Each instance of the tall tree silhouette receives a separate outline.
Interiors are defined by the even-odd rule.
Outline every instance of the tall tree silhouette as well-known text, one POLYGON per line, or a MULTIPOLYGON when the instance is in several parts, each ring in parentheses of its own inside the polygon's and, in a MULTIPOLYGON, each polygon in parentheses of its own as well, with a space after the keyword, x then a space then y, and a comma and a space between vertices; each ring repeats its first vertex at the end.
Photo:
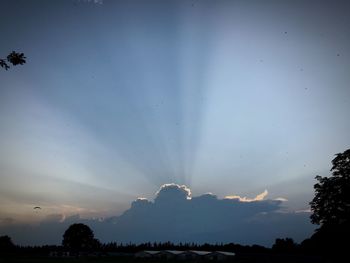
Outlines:
POLYGON ((26 63, 26 58, 23 53, 20 53, 13 51, 5 58, 7 59, 0 59, 0 66, 6 70, 7 70, 10 68, 9 64, 12 64, 13 66, 20 65, 24 65, 22 64, 26 63))
POLYGON ((330 225, 349 224, 350 218, 350 149, 349 149, 342 153, 338 153, 332 162, 332 177, 326 177, 316 176, 318 183, 314 185, 315 193, 315 197, 310 203, 312 212, 311 219, 312 223, 322 225, 330 225))
POLYGON ((337 262, 342 262, 341 259, 348 254, 348 240, 350 236, 350 152, 350 148, 342 153, 338 153, 332 161, 332 176, 326 177, 317 176, 318 183, 314 185, 315 193, 315 197, 310 203, 312 212, 311 219, 312 223, 320 225, 309 241, 305 242, 308 248, 319 253, 324 254, 332 260, 337 260, 337 262))

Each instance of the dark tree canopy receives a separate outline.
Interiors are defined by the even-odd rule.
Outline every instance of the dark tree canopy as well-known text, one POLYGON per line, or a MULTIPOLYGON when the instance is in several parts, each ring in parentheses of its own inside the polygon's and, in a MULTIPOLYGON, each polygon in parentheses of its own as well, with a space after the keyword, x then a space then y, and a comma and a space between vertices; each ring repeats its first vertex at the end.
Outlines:
POLYGON ((278 253, 291 253, 296 250, 297 246, 297 245, 292 238, 287 238, 283 239, 277 238, 275 241, 275 242, 272 247, 272 251, 273 250, 278 253))
POLYGON ((26 63, 26 58, 23 53, 18 53, 14 51, 12 51, 7 57, 6 59, 0 59, 0 66, 6 70, 7 70, 10 68, 9 64, 10 62, 13 66, 20 65, 24 65, 22 64, 26 63))
POLYGON ((349 149, 342 153, 338 153, 332 162, 332 176, 326 177, 316 176, 318 183, 314 185, 315 193, 315 197, 310 203, 312 212, 311 219, 312 223, 324 226, 340 225, 349 224, 350 220, 350 149, 349 149))
POLYGON ((12 241, 10 237, 6 235, 4 236, 0 236, 0 250, 1 252, 5 252, 14 248, 15 246, 12 241))
POLYGON ((80 223, 77 224, 72 224, 65 232, 63 236, 63 238, 62 245, 70 250, 79 251, 89 250, 94 248, 98 245, 99 241, 94 238, 94 233, 87 225, 80 223))

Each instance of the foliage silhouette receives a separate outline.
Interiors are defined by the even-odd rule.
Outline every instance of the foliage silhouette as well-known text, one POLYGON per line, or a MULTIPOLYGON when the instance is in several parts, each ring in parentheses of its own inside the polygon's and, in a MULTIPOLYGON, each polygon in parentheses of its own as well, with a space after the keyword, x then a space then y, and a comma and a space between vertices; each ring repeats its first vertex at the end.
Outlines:
POLYGON ((10 237, 6 235, 4 236, 0 236, 0 253, 1 255, 10 253, 14 251, 15 247, 15 246, 10 237))
POLYGON ((338 153, 332 161, 332 177, 325 177, 317 176, 316 178, 319 182, 314 186, 315 192, 315 197, 310 203, 312 212, 311 219, 312 223, 321 225, 320 226, 309 240, 305 240, 303 246, 312 251, 327 255, 333 259, 341 260, 342 257, 348 253, 348 241, 350 234, 350 155, 350 148, 342 153, 338 153))
POLYGON ((4 236, 0 236, 0 250, 4 250, 9 249, 14 247, 14 245, 10 237, 6 235, 4 236))
POLYGON ((310 202, 313 213, 311 216, 312 223, 322 225, 332 225, 349 224, 350 218, 350 149, 349 149, 342 153, 338 153, 332 162, 333 165, 331 171, 333 172, 331 177, 326 177, 316 176, 316 179, 320 182, 314 185, 315 193, 314 199, 310 202))
POLYGON ((98 240, 94 238, 94 234, 92 230, 86 225, 81 223, 76 223, 78 224, 72 224, 65 232, 63 236, 63 238, 62 245, 66 248, 72 251, 76 252, 83 251, 87 251, 99 248, 100 244, 98 240))
POLYGON ((7 70, 10 68, 9 64, 10 62, 13 66, 20 65, 24 65, 22 64, 26 63, 26 58, 24 55, 24 53, 20 53, 13 51, 6 57, 8 58, 4 59, 0 59, 0 66, 6 70, 7 70))
POLYGON ((278 253, 292 253, 297 250, 297 245, 292 238, 284 238, 286 239, 281 238, 277 238, 275 241, 275 242, 272 247, 272 250, 278 253))

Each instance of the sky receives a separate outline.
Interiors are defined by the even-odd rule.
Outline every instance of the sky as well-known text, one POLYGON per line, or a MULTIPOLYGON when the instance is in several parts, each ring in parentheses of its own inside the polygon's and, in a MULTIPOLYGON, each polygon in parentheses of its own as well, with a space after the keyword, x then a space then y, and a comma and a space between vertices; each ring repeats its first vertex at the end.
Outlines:
MULTIPOLYGON (((57 243, 61 237, 44 236, 38 241, 30 232, 41 228, 45 233, 48 222, 57 226, 57 233, 74 220, 84 220, 94 225, 101 240, 110 240, 119 235, 119 240, 142 241, 143 237, 115 228, 113 237, 107 236, 111 220, 120 226, 134 210, 134 204, 146 199, 155 214, 160 189, 190 189, 191 194, 179 211, 186 214, 194 199, 213 195, 218 205, 216 223, 224 220, 219 216, 226 213, 237 214, 237 225, 229 232, 236 233, 239 225, 254 218, 261 223, 251 226, 257 234, 245 239, 224 235, 222 229, 210 234, 202 229, 190 236, 154 236, 153 239, 191 240, 201 242, 212 236, 214 241, 270 244, 274 238, 288 235, 298 240, 308 237, 314 227, 309 222, 309 202, 313 199, 315 175, 328 176, 334 154, 349 149, 350 119, 350 58, 350 5, 345 1, 221 1, 217 0, 141 1, 76 0, 56 1, 0 1, 1 59, 13 50, 25 53, 27 64, 0 71, 0 235, 10 233, 15 241, 22 244, 57 243), (239 207, 247 205, 264 206, 240 217, 239 207), (280 229, 266 236, 262 228, 280 221, 280 229)), ((130 220, 130 230, 135 224, 147 231, 147 212, 144 223, 130 220)), ((162 207, 167 215, 174 215, 174 203, 162 207)), ((192 228, 179 217, 175 224, 192 228)), ((191 219, 200 221, 201 209, 191 219)), ((213 208, 211 202, 203 202, 208 211, 213 208)))

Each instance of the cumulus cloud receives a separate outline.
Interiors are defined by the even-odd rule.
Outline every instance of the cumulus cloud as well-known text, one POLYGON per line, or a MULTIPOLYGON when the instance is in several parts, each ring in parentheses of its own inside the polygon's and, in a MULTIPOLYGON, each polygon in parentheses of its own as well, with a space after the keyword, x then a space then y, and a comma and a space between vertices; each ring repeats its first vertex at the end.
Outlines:
POLYGON ((170 184, 164 184, 157 192, 153 201, 142 198, 134 201, 129 209, 122 215, 111 220, 115 226, 116 238, 124 242, 137 242, 160 241, 212 243, 219 242, 233 242, 245 244, 255 243, 265 245, 273 243, 275 238, 288 236, 300 241, 310 235, 313 229, 307 214, 303 213, 285 212, 282 208, 283 200, 276 200, 266 199, 268 191, 266 190, 253 198, 242 197, 226 198, 221 199, 212 193, 208 193, 198 196, 192 196, 190 189, 184 185, 170 184))
POLYGON ((121 242, 133 242, 138 243, 152 241, 163 242, 167 241, 178 242, 192 242, 201 243, 232 242, 244 244, 250 244, 271 245, 277 237, 292 237, 298 242, 310 236, 314 229, 309 220, 309 213, 301 212, 287 212, 281 209, 282 200, 274 200, 266 199, 267 190, 253 198, 225 198, 221 199, 212 193, 208 193, 198 196, 192 196, 190 189, 184 185, 168 184, 162 186, 156 194, 153 202, 144 198, 139 198, 132 202, 131 207, 120 216, 103 219, 83 219, 78 216, 65 218, 57 214, 49 216, 38 226, 34 228, 10 226, 6 228, 0 226, 0 234, 7 232, 17 242, 23 244, 47 244, 49 240, 51 244, 60 243, 65 229, 72 223, 81 222, 90 226, 94 231, 97 238, 104 242, 116 241, 121 242))

